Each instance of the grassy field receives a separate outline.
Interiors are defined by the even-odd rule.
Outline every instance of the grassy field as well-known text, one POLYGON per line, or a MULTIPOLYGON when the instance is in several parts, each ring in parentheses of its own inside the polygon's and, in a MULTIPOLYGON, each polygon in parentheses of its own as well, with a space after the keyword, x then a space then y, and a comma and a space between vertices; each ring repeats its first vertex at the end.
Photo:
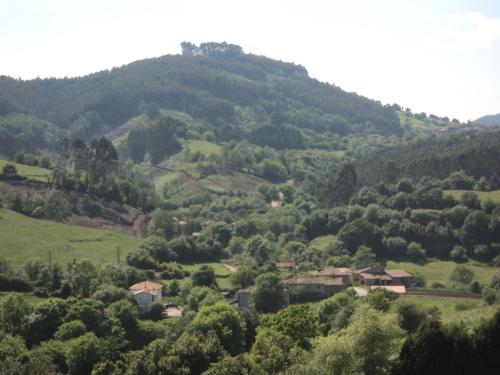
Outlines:
POLYGON ((48 169, 21 164, 15 163, 2 159, 0 159, 0 171, 3 169, 4 165, 8 163, 16 165, 17 173, 21 176, 28 177, 28 178, 40 181, 47 182, 51 175, 52 171, 48 169))
POLYGON ((309 246, 319 248, 317 249, 323 250, 327 248, 329 244, 335 240, 337 236, 333 235, 327 235, 323 236, 317 237, 310 242, 309 246))
POLYGON ((191 153, 199 152, 205 155, 206 157, 212 154, 220 155, 222 150, 221 146, 211 142, 200 140, 191 140, 187 143, 187 147, 191 153))
MULTIPOLYGON (((449 275, 458 264, 452 261, 432 260, 423 265, 407 262, 403 262, 387 261, 387 268, 403 269, 404 270, 411 273, 418 273, 424 276, 427 282, 427 286, 430 287, 433 282, 438 282, 446 286, 450 285, 449 275)), ((463 264, 474 271, 474 280, 476 280, 483 285, 488 284, 495 273, 500 273, 500 269, 474 261, 468 261, 470 262, 463 264)))
MULTIPOLYGON (((481 201, 485 201, 485 200, 489 199, 496 202, 500 202, 500 190, 496 190, 496 191, 485 192, 481 191, 470 191, 477 195, 481 201)), ((445 190, 444 193, 446 194, 450 194, 456 199, 460 199, 463 193, 467 192, 469 190, 445 190)))
POLYGON ((478 323, 483 319, 491 318, 496 311, 500 309, 500 305, 487 305, 483 300, 477 300, 461 298, 442 297, 430 296, 421 296, 405 295, 396 300, 393 307, 396 308, 400 303, 411 302, 426 308, 437 307, 441 313, 441 319, 444 323, 459 322, 463 322, 468 325, 474 325, 478 323))
POLYGON ((117 256, 117 247, 121 248, 121 261, 125 263, 125 257, 128 252, 136 249, 140 243, 140 239, 103 230, 87 228, 31 218, 5 209, 0 209, 0 255, 6 259, 12 267, 19 267, 29 259, 37 257, 46 261, 51 253, 52 262, 58 262, 64 266, 73 259, 87 258, 99 263, 115 263, 117 256))

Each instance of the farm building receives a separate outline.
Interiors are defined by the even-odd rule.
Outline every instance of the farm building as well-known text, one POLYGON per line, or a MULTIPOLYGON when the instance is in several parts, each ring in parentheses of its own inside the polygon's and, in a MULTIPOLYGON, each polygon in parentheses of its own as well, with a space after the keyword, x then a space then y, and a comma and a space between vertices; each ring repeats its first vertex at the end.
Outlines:
POLYGON ((376 285, 402 285, 409 286, 413 277, 405 271, 401 270, 387 270, 382 267, 375 266, 357 270, 352 272, 352 285, 365 285, 369 286, 376 285))
POLYGON ((333 278, 329 277, 297 277, 284 281, 285 286, 291 294, 298 294, 298 293, 311 296, 315 296, 319 298, 324 298, 329 297, 345 289, 349 284, 344 282, 343 277, 337 277, 333 278))
POLYGON ((161 302, 163 285, 161 284, 150 281, 145 281, 133 285, 128 288, 138 303, 140 312, 141 314, 145 314, 149 312, 153 303, 157 302, 161 302))

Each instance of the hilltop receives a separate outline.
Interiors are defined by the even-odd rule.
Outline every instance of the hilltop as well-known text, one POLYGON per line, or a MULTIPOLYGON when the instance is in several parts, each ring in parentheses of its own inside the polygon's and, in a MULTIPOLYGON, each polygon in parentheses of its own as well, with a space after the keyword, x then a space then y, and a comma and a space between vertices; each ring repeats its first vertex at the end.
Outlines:
POLYGON ((500 114, 495 114, 497 115, 489 115, 483 116, 475 120, 474 123, 477 124, 491 126, 500 126, 500 114))

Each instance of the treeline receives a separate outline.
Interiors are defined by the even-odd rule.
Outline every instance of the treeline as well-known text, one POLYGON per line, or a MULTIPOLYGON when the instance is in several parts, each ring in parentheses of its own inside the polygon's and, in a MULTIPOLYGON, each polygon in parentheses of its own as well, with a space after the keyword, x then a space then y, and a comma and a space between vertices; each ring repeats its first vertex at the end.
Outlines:
POLYGON ((484 177, 488 179, 493 176, 500 177, 500 167, 498 161, 500 157, 500 150, 497 146, 500 142, 500 131, 493 131, 477 130, 466 133, 437 139, 426 139, 386 149, 367 156, 355 163, 361 184, 372 184, 383 181, 388 182, 393 182, 395 177, 409 177, 413 179, 418 179, 424 176, 431 176, 439 178, 445 178, 454 171, 464 170, 467 174, 477 178, 484 177))

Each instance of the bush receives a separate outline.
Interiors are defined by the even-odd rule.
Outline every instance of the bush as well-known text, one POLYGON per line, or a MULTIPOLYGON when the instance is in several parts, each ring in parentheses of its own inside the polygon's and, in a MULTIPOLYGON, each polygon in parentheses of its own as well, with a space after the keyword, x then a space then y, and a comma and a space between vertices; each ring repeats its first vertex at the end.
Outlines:
POLYGON ((466 249, 462 246, 456 245, 450 253, 450 255, 451 259, 458 263, 466 262, 468 260, 467 253, 466 249))
POLYGON ((413 262, 420 263, 425 262, 426 258, 426 252, 419 243, 415 242, 412 242, 408 245, 407 250, 407 255, 413 262))
POLYGON ((2 171, 3 174, 9 176, 17 175, 17 169, 15 165, 10 163, 8 163, 4 165, 2 171))
POLYGON ((425 280, 424 276, 418 273, 414 273, 412 278, 411 285, 411 287, 414 287, 425 288, 426 284, 426 280, 425 280))
POLYGON ((11 276, 0 274, 0 291, 9 291, 24 292, 28 292, 32 291, 32 287, 31 287, 30 283, 25 280, 15 276, 11 276))
POLYGON ((186 275, 186 273, 177 263, 173 262, 169 263, 163 263, 159 265, 158 270, 161 271, 161 278, 167 280, 179 279, 183 279, 186 275))
POLYGON ((445 287, 445 285, 441 283, 437 282, 434 282, 431 284, 431 288, 436 289, 444 289, 445 287))
POLYGON ((151 309, 149 313, 149 318, 154 321, 158 321, 158 320, 162 319, 163 315, 164 307, 161 303, 157 302, 152 304, 151 309))

